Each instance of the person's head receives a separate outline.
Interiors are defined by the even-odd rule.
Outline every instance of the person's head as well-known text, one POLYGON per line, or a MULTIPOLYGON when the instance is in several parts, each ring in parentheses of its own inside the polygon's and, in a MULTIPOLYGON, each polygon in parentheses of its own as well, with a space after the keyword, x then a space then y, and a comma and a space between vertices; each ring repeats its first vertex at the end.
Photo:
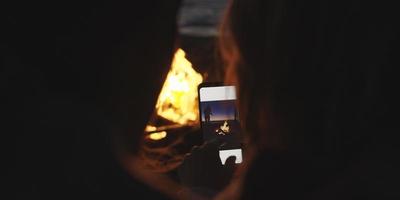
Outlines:
POLYGON ((395 66, 394 52, 395 46, 394 41, 398 33, 394 30, 396 11, 389 5, 368 4, 363 1, 340 1, 250 0, 231 0, 221 27, 220 46, 227 68, 226 80, 237 85, 241 119, 251 144, 259 149, 270 148, 301 152, 309 154, 337 156, 359 152, 379 139, 385 142, 390 141, 388 136, 390 123, 389 115, 391 107, 388 89, 395 85, 390 80, 390 72, 395 66), (378 130, 385 130, 379 137, 373 132, 378 130))

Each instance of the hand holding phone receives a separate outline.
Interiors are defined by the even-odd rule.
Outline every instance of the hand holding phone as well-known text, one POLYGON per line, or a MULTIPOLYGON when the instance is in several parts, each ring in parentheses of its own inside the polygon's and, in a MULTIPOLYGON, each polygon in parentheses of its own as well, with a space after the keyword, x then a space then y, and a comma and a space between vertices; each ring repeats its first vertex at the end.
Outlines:
POLYGON ((184 161, 178 169, 178 175, 182 184, 190 188, 192 192, 204 195, 211 198, 215 195, 227 185, 229 184, 237 165, 242 162, 242 138, 239 120, 239 114, 236 108, 236 92, 234 86, 225 86, 219 83, 203 83, 198 87, 199 99, 199 108, 201 128, 204 142, 202 146, 193 148, 189 155, 185 157, 184 161))
POLYGON ((221 144, 219 140, 213 140, 205 142, 202 146, 194 146, 190 153, 184 159, 182 163, 177 170, 179 179, 181 184, 189 188, 190 193, 201 195, 207 199, 211 199, 227 186, 229 184, 237 166, 235 163, 235 158, 231 157, 227 158, 224 165, 222 165, 220 160, 219 153, 219 148, 221 144))
POLYGON ((219 155, 222 165, 224 165, 227 158, 234 156, 237 164, 242 162, 242 137, 238 111, 236 107, 236 90, 234 86, 226 86, 219 83, 204 83, 199 86, 199 109, 201 126, 203 134, 203 139, 205 142, 216 139, 222 142, 219 148, 219 155))

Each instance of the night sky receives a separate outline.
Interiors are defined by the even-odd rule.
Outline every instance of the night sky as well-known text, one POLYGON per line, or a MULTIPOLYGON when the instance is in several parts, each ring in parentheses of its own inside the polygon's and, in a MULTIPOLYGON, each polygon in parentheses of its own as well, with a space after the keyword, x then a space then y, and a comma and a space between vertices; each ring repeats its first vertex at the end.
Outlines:
POLYGON ((205 121, 204 111, 208 104, 211 108, 212 115, 210 116, 210 120, 213 121, 232 120, 234 120, 235 110, 235 101, 233 100, 228 100, 224 101, 213 101, 201 102, 201 111, 202 121, 205 121))

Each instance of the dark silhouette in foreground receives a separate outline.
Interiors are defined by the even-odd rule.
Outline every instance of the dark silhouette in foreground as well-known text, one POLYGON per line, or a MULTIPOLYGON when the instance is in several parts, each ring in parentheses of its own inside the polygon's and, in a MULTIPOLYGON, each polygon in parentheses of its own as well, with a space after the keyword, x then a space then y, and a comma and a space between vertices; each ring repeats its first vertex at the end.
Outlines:
POLYGON ((147 185, 140 178, 131 176, 121 161, 127 155, 134 155, 139 147, 143 134, 143 130, 152 111, 164 77, 171 61, 176 31, 176 14, 179 1, 163 1, 153 0, 137 2, 107 1, 82 1, 78 2, 40 1, 11 2, 2 13, 6 21, 2 25, 1 51, 2 61, 1 86, 6 102, 2 114, 7 118, 7 122, 2 128, 1 132, 15 137, 15 155, 16 165, 13 177, 17 186, 15 193, 17 199, 168 199, 169 197, 147 185))
MULTIPOLYGON (((249 199, 395 199, 400 197, 399 183, 400 175, 398 168, 398 139, 397 112, 394 108, 398 106, 396 90, 399 84, 395 70, 399 65, 399 60, 396 52, 399 46, 399 29, 398 22, 399 14, 394 4, 362 1, 324 1, 232 0, 230 4, 222 26, 221 41, 222 54, 228 66, 227 73, 227 81, 238 86, 239 111, 249 142, 248 146, 254 154, 249 154, 253 159, 248 165, 246 175, 242 182, 243 190, 241 194, 230 195, 234 198, 249 199)), ((233 193, 241 190, 226 190, 233 193)))

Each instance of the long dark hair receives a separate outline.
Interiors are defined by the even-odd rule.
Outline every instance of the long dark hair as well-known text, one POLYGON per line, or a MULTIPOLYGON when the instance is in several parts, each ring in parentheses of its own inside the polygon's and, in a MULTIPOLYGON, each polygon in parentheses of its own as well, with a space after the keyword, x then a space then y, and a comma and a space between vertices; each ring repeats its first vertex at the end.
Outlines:
POLYGON ((396 64, 393 53, 396 46, 395 11, 386 5, 369 4, 359 1, 316 1, 246 0, 231 0, 221 27, 220 44, 221 53, 227 67, 226 80, 237 85, 241 118, 251 144, 259 149, 274 148, 325 156, 330 155, 334 156, 353 155, 369 148, 375 148, 377 144, 389 144, 393 131, 392 104, 390 91, 394 86, 391 72, 396 64))

